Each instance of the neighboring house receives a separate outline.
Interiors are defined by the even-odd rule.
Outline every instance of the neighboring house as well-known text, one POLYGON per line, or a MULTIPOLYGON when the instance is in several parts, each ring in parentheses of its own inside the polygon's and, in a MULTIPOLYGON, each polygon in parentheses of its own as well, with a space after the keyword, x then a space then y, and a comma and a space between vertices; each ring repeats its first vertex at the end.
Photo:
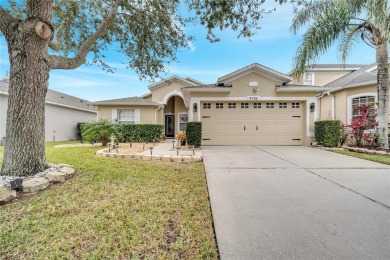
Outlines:
MULTIPOLYGON (((78 139, 76 126, 78 122, 87 122, 96 121, 97 117, 97 110, 89 101, 55 91, 49 89, 46 96, 45 109, 45 141, 62 141, 78 139)), ((0 80, 0 138, 5 138, 6 128, 6 122, 8 103, 8 93, 9 87, 8 78, 4 78, 0 80)))
POLYGON ((190 78, 183 78, 174 76, 149 86, 150 93, 143 96, 94 102, 98 107, 98 117, 111 120, 118 123, 152 123, 163 124, 165 128, 164 133, 166 137, 174 137, 178 131, 184 130, 188 121, 202 121, 202 145, 309 145, 314 139, 314 124, 315 120, 339 119, 346 123, 350 122, 354 106, 377 100, 376 85, 375 65, 349 64, 345 65, 333 64, 319 64, 308 67, 302 81, 295 81, 291 76, 255 63, 219 78, 215 84, 205 84, 190 78))

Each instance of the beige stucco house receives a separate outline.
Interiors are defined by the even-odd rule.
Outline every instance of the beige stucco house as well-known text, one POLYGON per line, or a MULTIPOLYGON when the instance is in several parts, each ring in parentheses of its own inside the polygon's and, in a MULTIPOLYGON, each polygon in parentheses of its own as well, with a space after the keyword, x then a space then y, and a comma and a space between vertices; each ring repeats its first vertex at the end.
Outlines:
POLYGON ((376 100, 375 71, 375 65, 315 65, 308 67, 304 77, 301 81, 294 81, 290 75, 284 74, 259 64, 255 63, 221 77, 213 84, 205 84, 191 78, 185 78, 174 76, 149 86, 150 93, 143 96, 94 102, 98 107, 98 117, 111 120, 118 123, 164 124, 165 128, 164 133, 166 137, 174 137, 178 131, 184 130, 188 121, 202 121, 202 145, 309 145, 314 139, 314 121, 322 119, 339 119, 346 123, 352 118, 353 105, 376 100))

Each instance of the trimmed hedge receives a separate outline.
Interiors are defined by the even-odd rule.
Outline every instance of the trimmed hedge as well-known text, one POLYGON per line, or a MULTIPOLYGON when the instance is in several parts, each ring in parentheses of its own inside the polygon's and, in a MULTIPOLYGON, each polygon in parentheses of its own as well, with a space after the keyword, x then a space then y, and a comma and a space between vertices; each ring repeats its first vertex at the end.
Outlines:
POLYGON ((164 127, 163 125, 155 124, 124 124, 123 126, 122 135, 120 139, 122 139, 121 141, 140 142, 147 141, 145 142, 159 141, 162 139, 162 135, 164 127))
POLYGON ((201 144, 202 132, 202 126, 201 122, 188 122, 186 128, 186 134, 187 144, 190 145, 194 145, 198 148, 201 144))
POLYGON ((316 121, 315 124, 315 138, 318 143, 318 144, 322 145, 326 147, 337 147, 339 143, 340 139, 340 130, 341 122, 338 120, 326 120, 322 121, 316 121))

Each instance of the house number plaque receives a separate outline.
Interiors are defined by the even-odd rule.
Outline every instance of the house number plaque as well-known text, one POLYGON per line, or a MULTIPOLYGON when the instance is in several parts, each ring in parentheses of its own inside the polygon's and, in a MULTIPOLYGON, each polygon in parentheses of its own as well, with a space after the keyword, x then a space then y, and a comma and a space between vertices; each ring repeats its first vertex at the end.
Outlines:
POLYGON ((247 96, 248 100, 258 100, 261 98, 258 96, 248 96, 248 98, 247 96))

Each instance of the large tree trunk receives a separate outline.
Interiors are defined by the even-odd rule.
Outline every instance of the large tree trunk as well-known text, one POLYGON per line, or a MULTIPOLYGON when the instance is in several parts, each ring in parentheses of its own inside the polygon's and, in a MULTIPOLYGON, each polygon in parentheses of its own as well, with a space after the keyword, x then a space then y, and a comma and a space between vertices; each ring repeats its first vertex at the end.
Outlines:
POLYGON ((389 105, 389 66, 387 45, 387 41, 385 39, 382 44, 377 45, 376 52, 376 59, 378 71, 377 75, 378 87, 377 89, 378 93, 378 124, 379 122, 378 131, 379 135, 378 142, 379 146, 385 149, 389 149, 388 136, 388 129, 389 105))
POLYGON ((47 47, 52 33, 51 24, 51 6, 52 2, 49 0, 29 0, 27 14, 29 18, 24 21, 20 21, 15 29, 15 33, 8 35, 7 39, 10 61, 10 76, 6 132, 5 151, 1 175, 27 176, 35 174, 45 169, 47 165, 45 155, 45 145, 44 141, 45 135, 45 98, 48 87, 49 71, 47 47))

